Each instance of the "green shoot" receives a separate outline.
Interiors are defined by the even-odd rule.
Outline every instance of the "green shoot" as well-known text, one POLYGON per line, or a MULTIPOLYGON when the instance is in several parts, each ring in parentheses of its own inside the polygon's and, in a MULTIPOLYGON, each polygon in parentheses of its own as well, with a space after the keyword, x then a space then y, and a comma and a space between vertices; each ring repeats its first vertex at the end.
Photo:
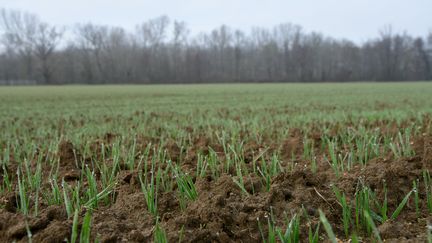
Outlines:
POLYGON ((157 216, 157 203, 158 187, 159 183, 157 179, 159 178, 157 175, 155 180, 154 175, 154 169, 152 168, 150 181, 149 183, 145 180, 143 181, 141 174, 139 177, 142 191, 144 195, 147 206, 148 211, 155 216, 157 216))
POLYGON ((349 233, 351 221, 351 207, 347 202, 347 200, 345 194, 341 194, 337 187, 333 187, 333 190, 335 194, 337 199, 342 207, 342 219, 345 236, 348 238, 349 237, 349 233))
POLYGON ((83 219, 81 230, 80 238, 80 242, 83 243, 90 243, 91 229, 91 222, 92 214, 90 210, 87 210, 83 219))
POLYGON ((321 210, 320 208, 319 210, 320 220, 323 225, 329 239, 332 243, 337 243, 337 240, 332 228, 325 215, 321 210))
POLYGON ((320 225, 319 223, 316 227, 314 232, 313 233, 312 228, 309 224, 308 240, 309 243, 318 243, 319 241, 319 233, 320 225))
POLYGON ((373 233, 375 237, 378 241, 378 242, 382 242, 379 232, 373 221, 373 220, 368 211, 364 210, 366 211, 363 212, 367 223, 372 230, 373 233))
POLYGON ((166 233, 163 228, 161 228, 159 223, 157 219, 154 233, 154 242, 157 243, 167 243, 168 241, 166 233))
POLYGON ((396 209, 395 210, 391 216, 391 219, 394 220, 395 220, 402 210, 407 203, 409 198, 413 191, 412 189, 403 199, 396 209))
POLYGON ((75 243, 78 237, 78 231, 79 221, 78 223, 79 215, 79 210, 77 209, 75 209, 73 220, 72 227, 71 241, 69 242, 74 243, 75 243))
POLYGON ((186 200, 194 201, 198 198, 198 194, 195 185, 192 180, 192 178, 188 175, 184 173, 177 167, 176 167, 175 171, 174 171, 180 197, 180 205, 183 210, 186 206, 186 200))

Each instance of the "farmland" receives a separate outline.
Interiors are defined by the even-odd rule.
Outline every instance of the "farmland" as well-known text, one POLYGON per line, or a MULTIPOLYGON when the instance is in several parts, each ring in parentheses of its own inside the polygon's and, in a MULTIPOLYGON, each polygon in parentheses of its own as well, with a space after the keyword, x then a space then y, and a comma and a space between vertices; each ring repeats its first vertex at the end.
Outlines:
POLYGON ((1 87, 0 93, 0 242, 63 242, 120 242, 231 242, 319 242, 326 241, 379 242, 384 240, 422 242, 431 241, 432 189, 432 83, 416 82, 412 83, 285 84, 156 85, 152 86, 79 86, 1 87))

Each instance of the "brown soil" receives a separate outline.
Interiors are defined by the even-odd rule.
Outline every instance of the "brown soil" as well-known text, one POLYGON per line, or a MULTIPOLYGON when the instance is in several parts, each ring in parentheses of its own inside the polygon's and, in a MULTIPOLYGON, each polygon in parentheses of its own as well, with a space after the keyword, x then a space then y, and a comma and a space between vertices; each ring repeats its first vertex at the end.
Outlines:
MULTIPOLYGON (((271 150, 280 149, 286 165, 294 154, 295 159, 292 171, 279 174, 272 181, 269 192, 257 176, 252 174, 244 177, 246 188, 251 194, 245 195, 233 181, 234 174, 222 174, 217 180, 210 177, 195 178, 199 199, 189 203, 185 210, 181 210, 175 191, 160 193, 158 200, 158 210, 160 217, 161 226, 167 233, 170 242, 177 242, 181 234, 183 242, 258 242, 262 240, 258 225, 259 220, 266 232, 267 219, 272 212, 279 225, 283 225, 285 215, 303 214, 307 212, 311 221, 302 220, 302 243, 307 240, 308 225, 318 223, 318 208, 324 211, 339 239, 345 240, 341 220, 341 208, 336 199, 331 186, 335 185, 348 195, 350 201, 360 182, 377 191, 379 199, 383 199, 383 180, 387 184, 389 212, 393 211, 406 194, 412 189, 412 182, 417 179, 422 180, 422 169, 432 170, 432 136, 425 134, 416 139, 414 145, 417 156, 395 159, 388 156, 372 159, 365 167, 357 166, 337 179, 328 163, 319 159, 317 173, 311 173, 309 162, 301 160, 303 136, 299 130, 293 130, 281 145, 272 145, 271 150)), ((153 239, 155 218, 147 210, 145 201, 141 190, 137 171, 130 171, 122 167, 117 176, 119 182, 115 189, 115 200, 112 204, 103 206, 93 212, 92 225, 92 239, 98 238, 103 242, 147 242, 153 239)), ((26 218, 17 211, 17 199, 13 193, 0 197, 0 242, 26 242, 28 239, 26 227, 31 230, 34 242, 61 242, 70 237, 72 220, 68 219, 64 207, 40 205, 39 216, 26 218)), ((426 209, 424 188, 420 188, 421 215, 416 215, 412 197, 396 221, 388 221, 378 227, 382 237, 391 242, 424 242, 426 238, 426 225, 432 218, 426 209)), ((81 156, 72 143, 64 141, 59 144, 59 175, 71 184, 80 177, 81 169, 76 163, 76 156, 81 156)), ((222 151, 221 145, 216 144, 208 138, 202 136, 196 138, 192 147, 186 149, 183 169, 193 172, 195 168, 197 151, 208 152, 208 146, 218 152, 222 151)), ((248 142, 245 146, 245 160, 250 163, 265 146, 248 142)), ((179 161, 180 148, 172 141, 167 141, 166 148, 172 161, 179 161)), ((114 140, 115 135, 109 133, 103 140, 114 140)), ((149 139, 143 138, 140 143, 144 149, 149 139)), ((313 132, 309 137, 319 140, 320 136, 313 132)), ((325 239, 325 232, 321 230, 321 239, 325 239)), ((49 168, 44 171, 48 174, 49 168)), ((6 168, 11 171, 15 168, 6 168)))

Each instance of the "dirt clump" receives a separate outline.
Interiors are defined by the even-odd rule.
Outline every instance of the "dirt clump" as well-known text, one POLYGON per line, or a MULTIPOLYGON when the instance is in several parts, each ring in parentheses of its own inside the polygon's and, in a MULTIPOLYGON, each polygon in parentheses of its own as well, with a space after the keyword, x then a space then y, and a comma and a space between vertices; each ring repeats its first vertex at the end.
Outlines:
MULTIPOLYGON (((413 188, 413 182, 419 181, 420 209, 417 213, 412 196, 395 221, 390 219, 377 225, 382 238, 391 241, 404 241, 421 242, 426 240, 426 227, 431 220, 426 203, 426 191, 422 183, 424 171, 430 170, 432 165, 432 136, 422 135, 413 140, 412 146, 416 155, 396 158, 387 154, 371 159, 364 165, 356 164, 348 170, 337 175, 325 157, 327 152, 315 144, 317 169, 314 173, 311 169, 310 162, 303 159, 303 140, 305 136, 320 142, 315 130, 308 133, 293 129, 279 146, 269 146, 273 141, 247 141, 243 145, 244 174, 240 177, 234 164, 229 170, 219 170, 218 177, 208 173, 202 177, 197 174, 198 155, 208 156, 211 148, 216 152, 218 160, 225 162, 222 145, 216 143, 212 138, 199 136, 190 139, 191 145, 184 148, 172 139, 157 145, 166 151, 166 159, 180 162, 179 167, 192 178, 198 194, 196 200, 186 200, 186 206, 182 209, 176 181, 173 174, 164 175, 168 183, 172 183, 170 190, 163 191, 160 187, 157 199, 157 217, 149 212, 141 186, 140 175, 145 176, 143 167, 146 163, 150 169, 152 161, 142 161, 141 167, 133 169, 120 165, 112 172, 117 180, 110 195, 110 203, 100 203, 99 207, 92 211, 92 240, 98 239, 102 242, 145 242, 152 241, 155 233, 155 221, 165 231, 169 242, 224 242, 260 242, 268 232, 268 223, 271 218, 277 226, 286 227, 287 220, 295 216, 302 217, 300 242, 306 242, 308 236, 305 232, 319 224, 319 209, 323 211, 331 224, 336 235, 345 240, 341 217, 342 209, 334 193, 335 186, 345 194, 352 206, 355 202, 355 195, 359 188, 366 186, 372 190, 380 202, 387 198, 389 212, 393 212, 404 198, 413 188), (275 152, 280 152, 281 163, 275 176, 267 182, 258 170, 265 162, 270 169, 270 156, 275 152), (244 189, 239 186, 240 178, 244 183, 244 189)), ((70 237, 72 229, 72 218, 67 216, 64 204, 49 206, 40 202, 38 216, 30 215, 26 217, 21 213, 19 207, 20 201, 15 192, 4 193, 0 199, 0 242, 24 242, 28 240, 27 227, 32 232, 34 242, 62 242, 70 237)), ((70 186, 82 179, 82 187, 88 190, 88 183, 81 174, 82 165, 76 161, 86 162, 75 146, 69 141, 63 140, 58 144, 59 174, 70 186)), ((143 138, 137 142, 137 161, 150 140, 143 138)), ((99 189, 102 184, 102 174, 94 168, 95 172, 99 189)), ((83 215, 88 208, 82 207, 80 211, 80 227, 83 215)), ((171 173, 173 168, 166 165, 159 167, 171 173)), ((30 195, 30 206, 35 204, 35 195, 30 195)), ((42 171, 48 174, 52 166, 45 166, 42 171)), ((368 239, 364 232, 358 232, 359 238, 368 239)), ((321 228, 320 239, 326 239, 325 232, 321 228)), ((110 135, 105 135, 104 141, 115 139, 110 135)), ((107 159, 105 165, 112 166, 114 161, 107 159)), ((48 181, 43 181, 42 185, 46 185, 48 181)), ((148 178, 152 175, 147 171, 148 178)), ((220 115, 226 115, 223 110, 220 115)), ((208 162, 205 158, 203 164, 208 162)))
POLYGON ((59 143, 58 147, 59 167, 59 172, 60 178, 64 179, 66 181, 71 181, 78 180, 80 177, 81 170, 80 169, 78 163, 79 154, 76 153, 74 146, 70 141, 63 140, 59 143))

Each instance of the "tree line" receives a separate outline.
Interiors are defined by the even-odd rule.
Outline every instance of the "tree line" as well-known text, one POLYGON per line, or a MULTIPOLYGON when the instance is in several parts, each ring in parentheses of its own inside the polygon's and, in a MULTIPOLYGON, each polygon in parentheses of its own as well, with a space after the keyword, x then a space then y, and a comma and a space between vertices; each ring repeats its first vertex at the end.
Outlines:
POLYGON ((378 32, 378 36, 361 44, 345 39, 335 39, 316 32, 307 32, 300 26, 288 23, 269 28, 256 27, 247 32, 223 25, 209 32, 192 35, 186 23, 181 21, 171 21, 166 15, 152 19, 137 25, 134 31, 128 31, 123 28, 88 23, 78 24, 72 28, 67 28, 50 25, 33 14, 12 10, 0 9, 0 82, 12 84, 24 83, 47 84, 69 84, 78 83, 99 84, 122 83, 196 83, 239 82, 314 82, 337 81, 389 81, 432 80, 432 32, 426 37, 414 37, 404 33, 395 33, 389 25, 378 32))

